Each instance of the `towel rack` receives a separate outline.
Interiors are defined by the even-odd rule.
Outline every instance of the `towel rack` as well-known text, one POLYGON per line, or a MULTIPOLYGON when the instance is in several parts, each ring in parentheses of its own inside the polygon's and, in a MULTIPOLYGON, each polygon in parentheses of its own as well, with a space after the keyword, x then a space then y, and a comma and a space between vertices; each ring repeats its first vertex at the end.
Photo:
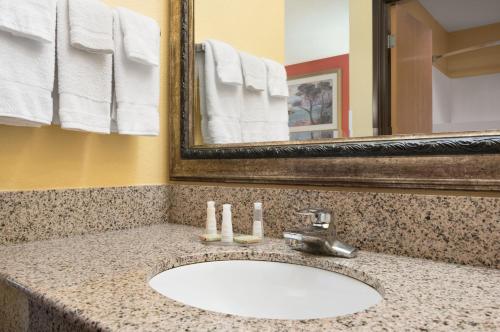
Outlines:
POLYGON ((196 53, 201 53, 205 51, 205 44, 201 43, 198 43, 193 46, 195 46, 194 48, 196 53))

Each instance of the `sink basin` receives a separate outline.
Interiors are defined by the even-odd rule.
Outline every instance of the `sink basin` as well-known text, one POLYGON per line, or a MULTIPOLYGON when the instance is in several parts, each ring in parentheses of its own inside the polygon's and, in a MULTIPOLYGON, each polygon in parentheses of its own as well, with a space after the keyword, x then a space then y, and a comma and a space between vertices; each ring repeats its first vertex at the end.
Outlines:
POLYGON ((326 318, 355 313, 375 305, 382 300, 382 296, 373 288, 362 282, 344 275, 315 268, 298 265, 265 261, 216 261, 182 266, 168 270, 157 275, 150 280, 149 285, 164 296, 190 306, 221 313, 257 318, 278 319, 292 319, 296 320, 326 318))

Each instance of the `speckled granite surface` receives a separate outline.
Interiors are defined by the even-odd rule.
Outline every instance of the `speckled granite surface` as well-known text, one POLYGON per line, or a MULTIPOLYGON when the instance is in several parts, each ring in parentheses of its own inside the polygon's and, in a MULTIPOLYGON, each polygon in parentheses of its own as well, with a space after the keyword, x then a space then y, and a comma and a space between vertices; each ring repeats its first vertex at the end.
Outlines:
POLYGON ((500 331, 500 270, 450 264, 433 261, 365 252, 355 259, 345 259, 313 256, 289 250, 281 240, 273 240, 259 247, 245 248, 203 246, 195 240, 201 229, 181 225, 165 224, 104 233, 0 247, 0 273, 9 285, 27 294, 30 301, 30 325, 67 330, 77 327, 82 330, 129 331, 191 331, 224 330, 257 331, 340 330, 371 331, 393 330, 454 331, 500 331), (337 318, 299 321, 256 319, 226 315, 185 306, 160 295, 148 286, 147 280, 158 272, 174 266, 203 261, 228 259, 247 259, 270 260, 315 266, 353 276, 375 287, 385 296, 381 303, 362 312, 337 318))
POLYGON ((304 226, 299 224, 294 212, 298 209, 309 207, 323 207, 331 210, 340 238, 364 250, 464 264, 500 268, 500 198, 484 197, 406 194, 282 189, 184 185, 174 184, 171 190, 171 200, 170 219, 183 224, 202 226, 205 222, 205 208, 207 200, 215 200, 220 211, 223 203, 233 203, 233 214, 235 229, 242 232, 251 232, 253 202, 262 201, 264 206, 266 236, 281 237, 284 230, 304 226))
POLYGON ((5 192, 0 191, 0 245, 39 240, 128 228, 167 222, 167 218, 169 199, 169 188, 165 186, 136 186, 128 187, 31 191, 5 192))

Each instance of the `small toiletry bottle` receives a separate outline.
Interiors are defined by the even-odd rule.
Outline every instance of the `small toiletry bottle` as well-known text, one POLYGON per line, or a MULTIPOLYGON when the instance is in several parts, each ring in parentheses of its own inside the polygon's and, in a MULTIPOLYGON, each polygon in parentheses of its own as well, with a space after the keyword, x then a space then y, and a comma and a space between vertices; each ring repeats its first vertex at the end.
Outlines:
POLYGON ((228 243, 234 242, 233 241, 233 234, 232 221, 231 208, 231 204, 224 204, 223 207, 223 213, 221 231, 221 242, 228 243))
POLYGON ((263 238, 264 234, 263 229, 263 218, 262 203, 258 202, 256 202, 255 204, 254 202, 253 221, 253 235, 259 237, 259 238, 263 238))
POLYGON ((206 234, 211 235, 216 235, 217 233, 216 215, 215 206, 215 202, 213 201, 208 201, 207 204, 207 209, 206 230, 206 234))

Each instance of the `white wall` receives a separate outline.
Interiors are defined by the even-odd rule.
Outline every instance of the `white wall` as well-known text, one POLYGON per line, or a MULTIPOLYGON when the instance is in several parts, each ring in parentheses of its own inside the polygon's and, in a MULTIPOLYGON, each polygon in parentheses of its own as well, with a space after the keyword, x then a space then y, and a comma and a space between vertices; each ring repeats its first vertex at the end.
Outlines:
POLYGON ((464 131, 489 130, 500 129, 500 74, 495 74, 451 79, 444 75, 437 69, 433 68, 433 132, 458 131, 464 131))
POLYGON ((451 122, 452 96, 452 80, 449 78, 439 70, 433 66, 432 69, 432 106, 433 124, 446 123, 451 122))
POLYGON ((349 53, 349 0, 285 0, 285 64, 294 64, 349 53))

